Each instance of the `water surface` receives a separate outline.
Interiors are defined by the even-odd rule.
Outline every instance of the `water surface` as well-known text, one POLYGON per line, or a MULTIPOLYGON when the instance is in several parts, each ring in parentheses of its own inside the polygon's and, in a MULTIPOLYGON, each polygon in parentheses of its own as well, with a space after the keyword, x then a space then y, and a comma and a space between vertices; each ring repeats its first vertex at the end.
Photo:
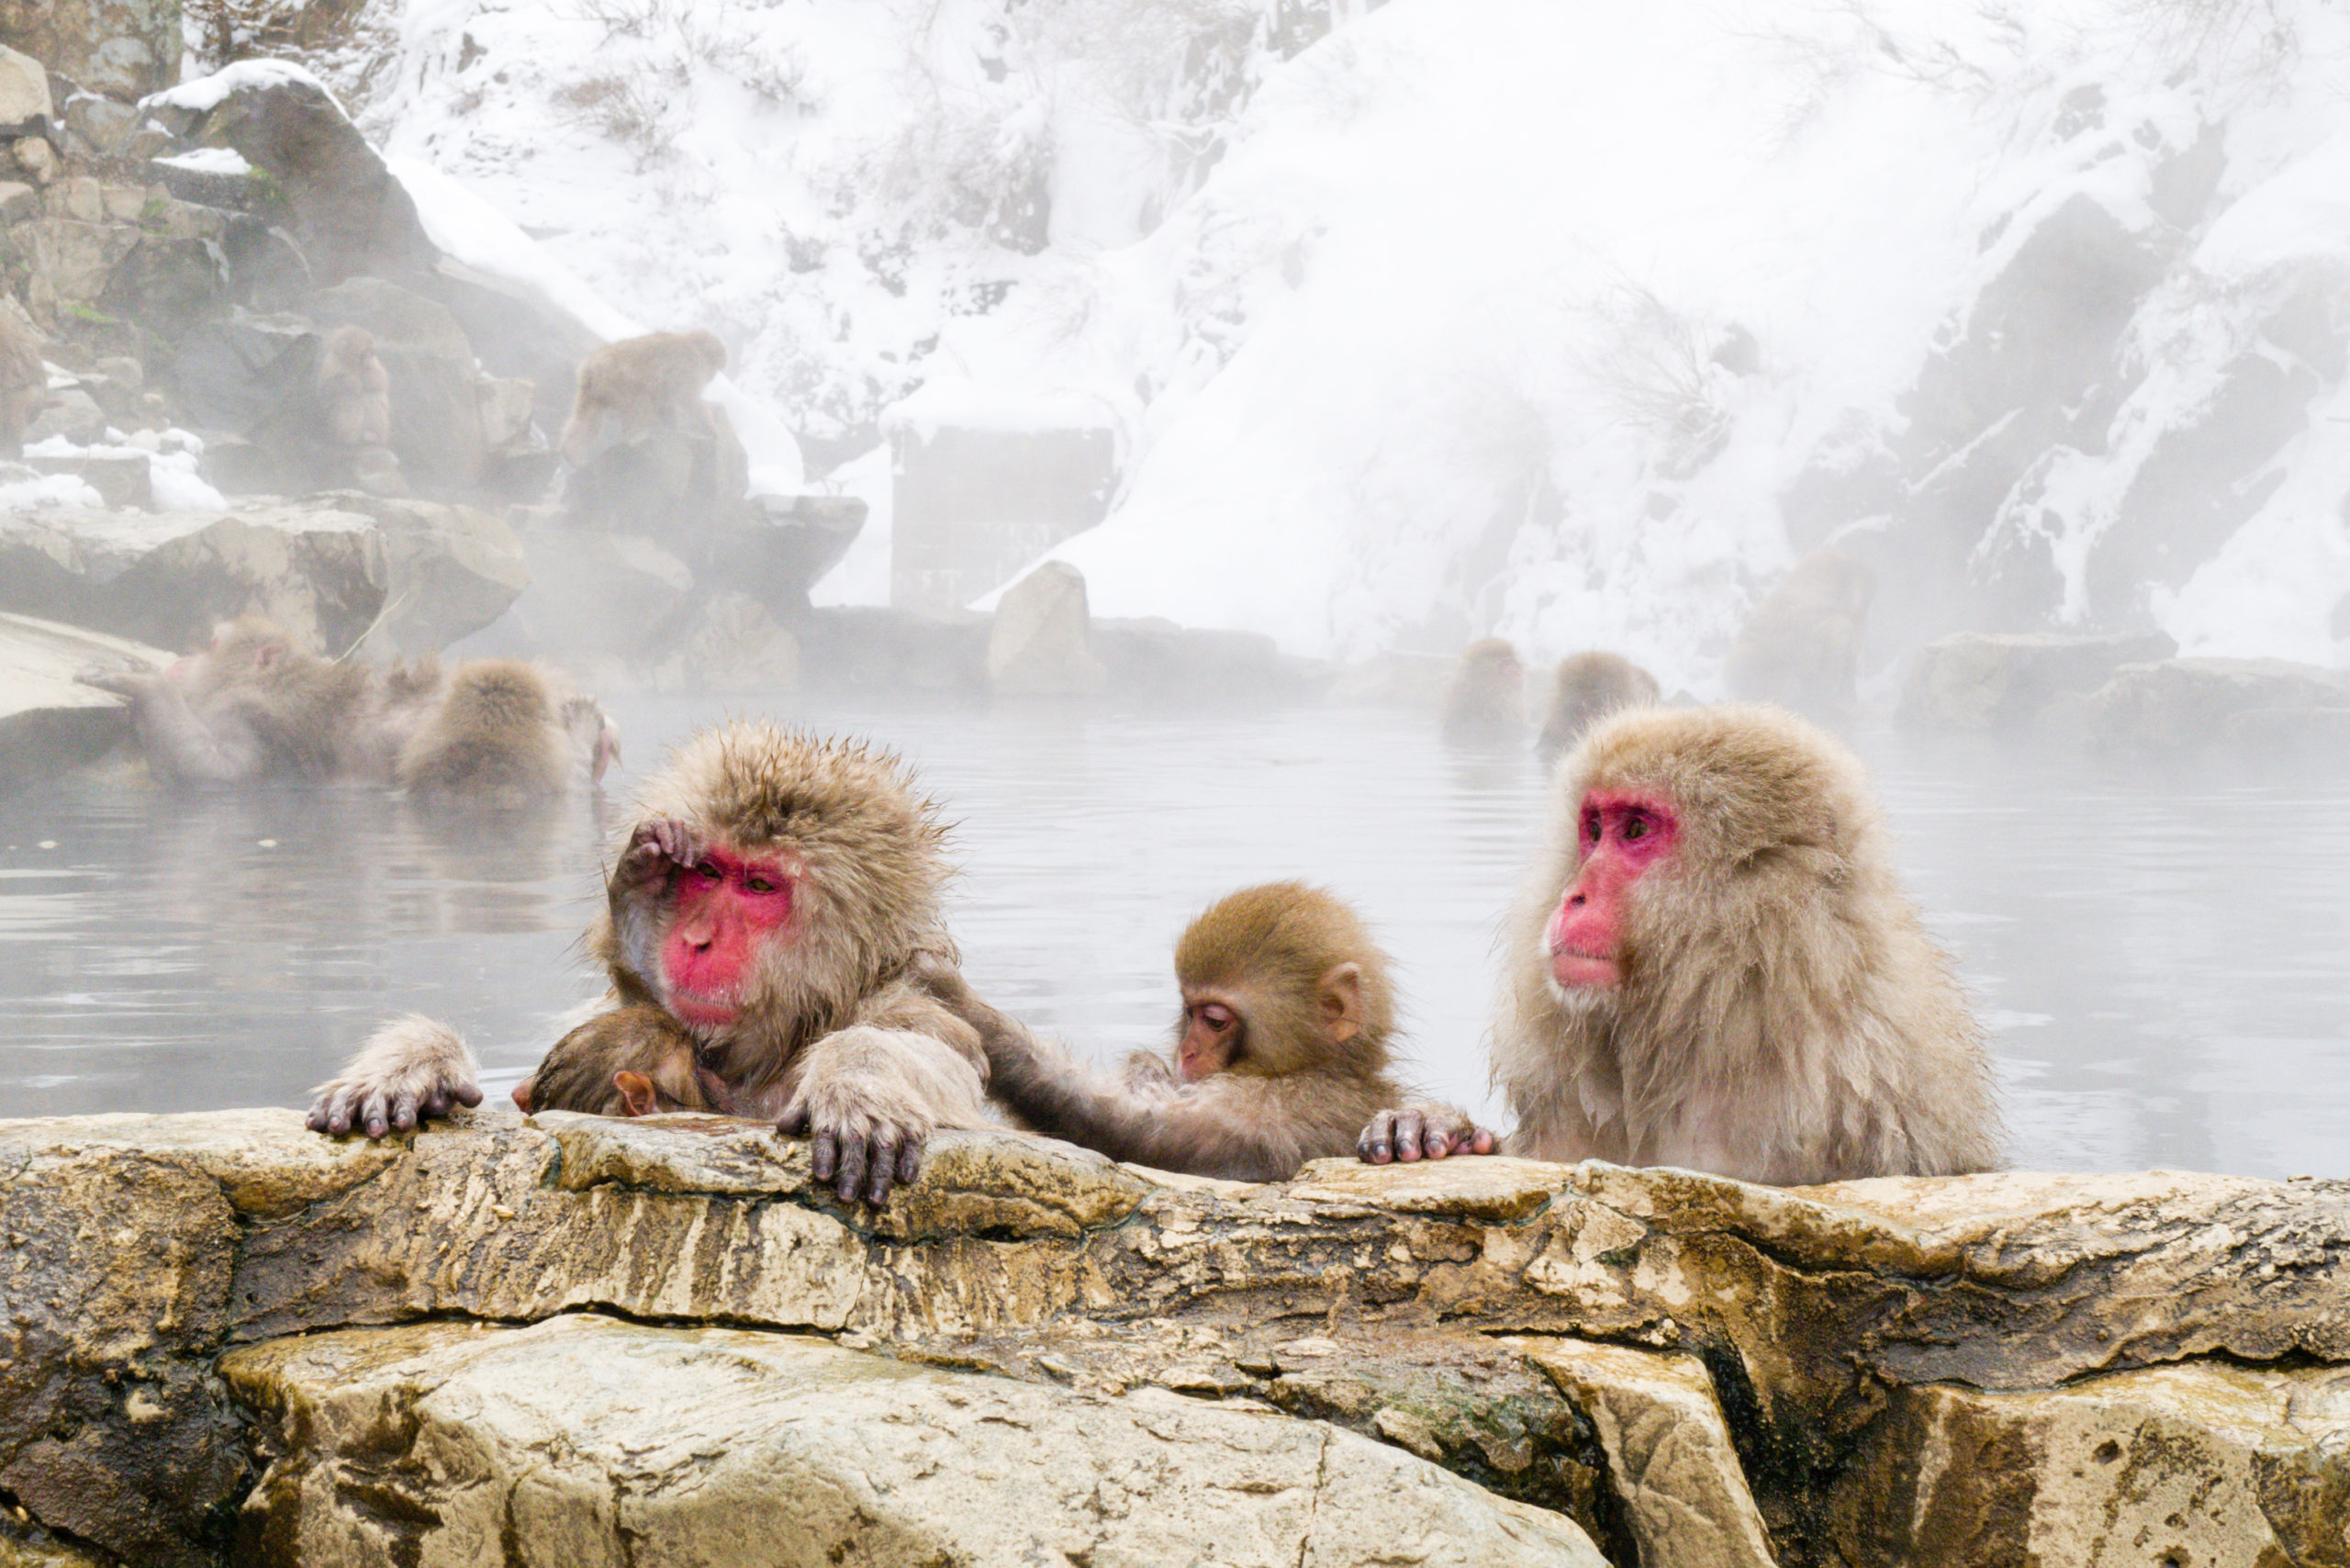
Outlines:
MULTIPOLYGON (((617 802, 577 802, 536 819, 455 825, 364 790, 174 796, 130 777, 86 779, 0 802, 0 1116, 298 1103, 380 1017, 412 1009, 451 1020, 476 1043, 493 1093, 511 1086, 600 984, 577 954, 617 802)), ((2350 1173, 2350 783, 2199 783, 1902 743, 1863 736, 1916 893, 1992 1025, 2019 1165, 2062 1170, 2175 1166, 2273 1175, 2350 1173)), ((1407 1008, 1409 1071, 1431 1090, 1498 1114, 1485 1089, 1482 1036, 1493 982, 1494 930, 1537 833, 1541 779, 1528 758, 1449 754, 1415 714, 1314 710, 1203 719, 1025 709, 869 708, 664 698, 613 703, 640 770, 692 726, 750 711, 872 735, 906 752, 956 823, 963 869, 950 910, 972 980, 1013 1014, 1106 1060, 1164 1042, 1176 1008, 1168 955, 1184 920, 1219 894, 1248 881, 1304 876, 1358 902, 1392 950, 1407 1008)))

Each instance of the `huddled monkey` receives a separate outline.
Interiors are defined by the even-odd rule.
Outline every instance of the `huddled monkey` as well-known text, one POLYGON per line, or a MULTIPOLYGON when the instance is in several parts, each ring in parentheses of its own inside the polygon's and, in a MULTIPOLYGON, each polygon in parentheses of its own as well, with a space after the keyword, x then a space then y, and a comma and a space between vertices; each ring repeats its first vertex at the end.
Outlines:
POLYGON ((18 315, 12 302, 0 291, 0 457, 15 458, 21 453, 24 431, 48 399, 47 373, 38 335, 18 315))
POLYGON ((727 353, 719 338, 705 330, 677 333, 654 333, 604 344, 586 354, 578 369, 575 402, 558 444, 565 463, 577 469, 610 445, 637 440, 658 426, 697 434, 710 430, 702 400, 707 385, 727 365, 727 353))
POLYGON ((1875 590, 1875 576, 1866 563, 1839 549, 1822 548, 1807 554, 1754 609, 1734 643, 1725 664, 1725 680, 1733 697, 1781 702, 1807 712, 1830 716, 1848 713, 1857 702, 1857 671, 1869 610, 1875 590))
POLYGON ((723 1085, 697 1066, 693 1036, 659 1007, 639 1005, 616 1008, 588 1021, 561 1038, 532 1072, 510 1094, 518 1107, 526 1114, 557 1110, 613 1116, 643 1116, 669 1112, 722 1112, 727 1108, 723 1085))
POLYGON ((1285 1180, 1306 1159, 1346 1154, 1369 1116, 1402 1103, 1388 1066, 1395 1008, 1385 957, 1352 908, 1328 892, 1294 881, 1248 888, 1219 901, 1192 921, 1179 941, 1174 961, 1183 1008, 1170 1058, 1136 1053, 1117 1082, 1019 1033, 998 1033, 988 1041, 999 1100, 1031 1127, 1124 1160, 1192 1174, 1255 1182, 1285 1180))
POLYGON ((1514 646, 1503 638, 1485 638, 1470 644, 1462 652, 1443 703, 1440 730, 1445 740, 1455 745, 1483 745, 1520 744, 1525 721, 1524 670, 1514 646))
POLYGON ((376 353, 374 336, 364 328, 346 324, 325 337, 312 380, 317 404, 326 433, 335 444, 347 447, 384 446, 390 442, 391 409, 388 375, 376 353))
POLYGON ((1568 655, 1558 666, 1548 716, 1535 742, 1538 754, 1546 768, 1573 747, 1591 725, 1624 708, 1653 705, 1661 700, 1661 688, 1652 674, 1617 655, 1602 651, 1586 651, 1568 655))
MULTIPOLYGON (((811 1169, 844 1201, 885 1204, 893 1185, 913 1182, 934 1128, 985 1126, 990 1043, 1019 1027, 969 991, 942 915, 946 830, 902 763, 886 751, 744 720, 691 737, 643 789, 608 877, 606 908, 587 935, 590 950, 605 965, 618 1008, 656 1011, 688 1038, 703 1089, 730 1114, 774 1118, 780 1131, 811 1137, 811 1169)), ((472 1056, 452 1032, 403 1020, 379 1032, 341 1076, 319 1088, 308 1125, 338 1137, 357 1128, 376 1138, 480 1097, 472 1056)))
POLYGON ((599 782, 618 756, 617 729, 592 699, 572 696, 551 672, 506 661, 477 661, 446 668, 432 657, 379 667, 354 661, 330 661, 305 651, 281 627, 250 615, 220 626, 207 647, 159 672, 94 668, 80 673, 81 682, 128 697, 139 747, 157 777, 181 784, 231 785, 270 781, 361 782, 408 789, 421 798, 513 802, 558 795, 577 784, 599 782))
MULTIPOLYGON (((1592 731, 1553 780, 1553 836, 1507 928, 1504 980, 1493 1040, 1493 1073, 1518 1120, 1504 1151, 1534 1159, 1678 1166, 1770 1184, 1806 1184, 1874 1176, 1953 1174, 1997 1168, 2003 1138, 1984 1039, 1943 953, 1928 935, 1895 870, 1891 846, 1860 762, 1821 729, 1774 707, 1726 706, 1627 711, 1592 731)), ((1417 1106, 1371 1118, 1360 1151, 1374 1162, 1419 1157, 1428 1138, 1457 1148, 1466 1120, 1451 1107, 1417 1106)))

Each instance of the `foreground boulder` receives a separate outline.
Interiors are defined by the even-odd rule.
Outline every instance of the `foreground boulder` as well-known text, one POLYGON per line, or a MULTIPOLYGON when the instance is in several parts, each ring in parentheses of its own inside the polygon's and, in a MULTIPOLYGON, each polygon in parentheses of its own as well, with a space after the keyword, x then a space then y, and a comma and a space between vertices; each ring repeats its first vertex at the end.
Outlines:
POLYGON ((1942 734, 1998 734, 2031 730, 2059 698, 2083 696, 2102 687, 2120 665, 2165 659, 2177 652, 2177 644, 2164 633, 2076 636, 2054 633, 1960 633, 1928 644, 1915 654, 1896 717, 1904 728, 1942 734))
POLYGON ((2350 1484, 2340 1398, 2350 1360, 2350 1184, 2165 1174, 1882 1181, 1785 1192, 1678 1172, 1483 1159, 1381 1169, 1329 1160, 1263 1187, 1166 1176, 1011 1134, 942 1134, 921 1179, 877 1216, 843 1208, 810 1180, 807 1145, 735 1121, 490 1115, 380 1146, 329 1142, 276 1111, 0 1123, 0 1214, 13 1246, 0 1290, 0 1485, 43 1528, 143 1563, 709 1562, 754 1540, 763 1562, 817 1562, 853 1542, 873 1561, 1586 1562, 1577 1530, 1619 1564, 2136 1561, 2337 1562, 2350 1484))
POLYGON ((2123 666, 2085 701, 2084 717, 2092 743, 2108 753, 2138 757, 2176 758, 2211 754, 2331 761, 2350 760, 2350 673, 2280 660, 2181 658, 2123 666))

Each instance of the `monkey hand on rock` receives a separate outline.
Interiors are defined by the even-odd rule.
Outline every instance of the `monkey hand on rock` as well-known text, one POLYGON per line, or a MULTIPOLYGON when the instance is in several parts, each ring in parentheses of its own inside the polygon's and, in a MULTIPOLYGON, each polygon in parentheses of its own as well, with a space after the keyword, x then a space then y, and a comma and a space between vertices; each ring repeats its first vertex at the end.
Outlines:
MULTIPOLYGON (((862 1202, 877 1209, 887 1204, 892 1186, 911 1184, 918 1176, 927 1139, 939 1124, 928 1099, 902 1059, 911 1049, 924 1056, 936 1055, 936 1042, 903 1031, 860 1025, 830 1035, 810 1048, 809 1066, 778 1119, 778 1132, 811 1138, 811 1174, 818 1183, 831 1182, 842 1203, 862 1202)), ((977 1096, 976 1074, 965 1063, 964 1073, 975 1080, 969 1092, 977 1096)))
POLYGON ((412 1132, 422 1120, 449 1115, 457 1106, 475 1107, 482 1099, 475 1059, 462 1039, 445 1025, 411 1014, 380 1027, 340 1076, 319 1087, 305 1122, 309 1130, 341 1137, 360 1129, 371 1139, 381 1139, 390 1131, 412 1132))
POLYGON ((129 698, 136 697, 159 677, 159 672, 136 668, 93 665, 77 671, 73 678, 76 683, 129 698))
POLYGON ((1414 1102, 1398 1110, 1382 1110, 1374 1114, 1357 1141, 1360 1159, 1380 1164, 1444 1159, 1452 1154, 1494 1154, 1499 1144, 1494 1133, 1477 1125, 1458 1108, 1439 1103, 1414 1102))

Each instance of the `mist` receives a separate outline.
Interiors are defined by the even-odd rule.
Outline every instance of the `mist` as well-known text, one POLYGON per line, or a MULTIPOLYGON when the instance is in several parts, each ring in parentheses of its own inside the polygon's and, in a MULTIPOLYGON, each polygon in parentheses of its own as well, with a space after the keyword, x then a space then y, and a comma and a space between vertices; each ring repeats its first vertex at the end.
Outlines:
POLYGON ((460 1025, 499 1096, 602 987, 577 948, 630 789, 698 725, 755 712, 901 748, 957 827, 951 923, 976 987, 1099 1063, 1167 1045, 1178 1005, 1168 956, 1186 919, 1237 885, 1298 876, 1355 902, 1395 958, 1415 1083, 1505 1122, 1484 1072, 1500 920, 1546 829, 1545 776, 1525 745, 1444 746, 1435 708, 1463 644, 1505 637, 1536 674, 1582 648, 1624 654, 1680 702, 1759 695, 1809 708, 1870 762, 1914 893, 1989 1027, 2019 1167, 2350 1174, 2350 19, 2311 0, 1597 8, 1541 0, 922 0, 218 4, 153 38, 13 37, 0 87, 0 307, 36 345, 17 458, 0 446, 0 1116, 298 1104, 382 1016, 415 1009, 460 1025), (374 787, 174 792, 151 776, 119 701, 73 678, 91 663, 158 670, 229 617, 258 612, 330 660, 537 659, 601 701, 623 737, 622 772, 535 812, 465 825, 374 787), (1861 564, 1868 588, 1831 689, 1741 689, 1732 651, 1770 593, 1823 548, 1861 564), (581 370, 601 343, 711 332, 725 364, 654 416, 588 406, 581 370), (339 328, 367 334, 388 408, 379 433, 337 437, 323 375, 339 328))

